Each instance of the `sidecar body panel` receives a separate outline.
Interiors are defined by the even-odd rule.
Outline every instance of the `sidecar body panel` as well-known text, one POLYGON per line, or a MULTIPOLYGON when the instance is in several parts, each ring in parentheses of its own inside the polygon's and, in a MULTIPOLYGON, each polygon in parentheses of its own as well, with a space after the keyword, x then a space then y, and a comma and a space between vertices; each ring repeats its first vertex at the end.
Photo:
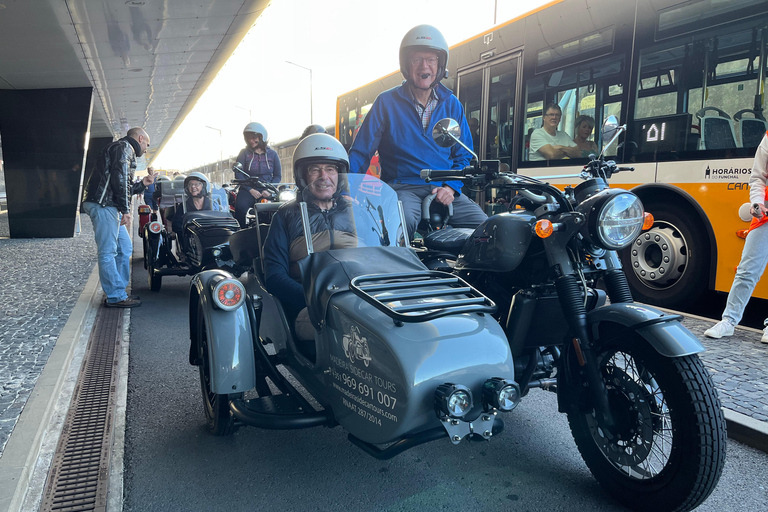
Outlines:
POLYGON ((428 322, 396 324, 392 319, 369 304, 363 302, 350 291, 333 295, 329 305, 327 326, 318 337, 318 367, 337 421, 354 436, 369 443, 388 443, 440 424, 435 413, 434 398, 436 387, 447 382, 467 386, 473 394, 474 406, 465 419, 474 420, 482 411, 481 390, 486 379, 497 377, 514 380, 514 365, 508 344, 502 329, 491 316, 474 313, 458 314, 435 319, 428 322))
POLYGON ((211 390, 218 394, 238 393, 252 389, 255 385, 256 371, 253 344, 255 337, 245 301, 237 310, 225 311, 216 307, 211 300, 211 289, 222 279, 234 278, 231 274, 220 270, 210 270, 197 274, 192 279, 190 293, 190 334, 193 347, 201 341, 197 339, 198 303, 204 316, 208 346, 208 355, 211 380, 211 390))
POLYGON ((679 357, 704 352, 705 348, 694 334, 682 325, 679 315, 673 315, 647 305, 635 303, 618 303, 601 307, 589 312, 587 318, 589 325, 596 328, 602 322, 612 322, 629 328, 633 330, 644 339, 661 355, 667 357, 679 357))
POLYGON ((515 269, 522 262, 532 238, 536 216, 526 211, 517 211, 492 216, 476 228, 462 250, 456 264, 456 269, 467 270, 475 270, 497 272, 508 272, 515 269))

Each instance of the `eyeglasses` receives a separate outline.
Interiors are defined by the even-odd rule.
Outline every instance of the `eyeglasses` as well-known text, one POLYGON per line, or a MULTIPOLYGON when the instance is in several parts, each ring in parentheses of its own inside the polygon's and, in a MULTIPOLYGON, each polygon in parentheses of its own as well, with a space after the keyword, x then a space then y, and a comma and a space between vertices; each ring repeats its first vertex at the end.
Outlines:
POLYGON ((308 167, 307 172, 309 176, 314 177, 319 176, 323 171, 327 175, 334 175, 338 174, 338 167, 334 165, 327 165, 325 166, 312 166, 308 167))
POLYGON ((412 66, 417 66, 424 62, 429 66, 432 67, 436 66, 438 62, 438 57, 413 57, 408 60, 412 66))
POLYGON ((247 139, 260 139, 262 138, 261 134, 258 133, 246 132, 245 137, 247 139))
POLYGON ((545 114, 544 117, 547 117, 552 119, 557 118, 561 118, 562 116, 562 114, 558 113, 552 113, 548 114, 545 114))

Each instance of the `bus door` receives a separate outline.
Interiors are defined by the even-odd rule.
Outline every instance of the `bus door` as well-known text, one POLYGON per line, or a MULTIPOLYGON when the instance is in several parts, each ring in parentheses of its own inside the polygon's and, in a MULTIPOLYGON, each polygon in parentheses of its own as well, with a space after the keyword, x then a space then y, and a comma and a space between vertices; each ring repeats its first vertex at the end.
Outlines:
MULTIPOLYGON (((458 98, 462 102, 473 139, 473 150, 480 159, 499 159, 503 168, 512 169, 517 149, 514 143, 515 114, 517 107, 520 72, 519 68, 521 59, 518 52, 461 71, 458 75, 458 98)), ((485 202, 484 191, 481 191, 476 199, 482 206, 485 202)), ((492 204, 486 208, 486 213, 494 213, 492 204)))

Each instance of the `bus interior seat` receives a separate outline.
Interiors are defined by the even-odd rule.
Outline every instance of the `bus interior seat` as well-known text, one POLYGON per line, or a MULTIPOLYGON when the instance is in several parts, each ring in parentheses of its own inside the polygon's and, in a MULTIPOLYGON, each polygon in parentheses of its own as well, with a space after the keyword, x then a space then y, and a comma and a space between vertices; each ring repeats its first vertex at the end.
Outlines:
POLYGON ((738 122, 739 139, 743 148, 754 148, 759 145, 764 135, 768 129, 768 124, 760 111, 749 109, 742 109, 734 115, 734 120, 738 122), (750 113, 755 117, 743 117, 744 113, 750 113))
POLYGON ((700 149, 734 149, 737 147, 735 134, 730 116, 723 111, 715 107, 708 106, 703 108, 696 113, 696 117, 699 119, 700 133, 701 136, 700 143, 700 149), (709 110, 715 111, 718 115, 706 115, 709 110))

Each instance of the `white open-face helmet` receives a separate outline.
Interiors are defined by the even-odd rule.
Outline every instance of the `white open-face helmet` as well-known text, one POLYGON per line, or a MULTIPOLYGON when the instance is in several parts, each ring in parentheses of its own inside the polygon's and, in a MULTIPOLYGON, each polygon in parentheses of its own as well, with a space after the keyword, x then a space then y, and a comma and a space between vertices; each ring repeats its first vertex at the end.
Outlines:
POLYGON ((301 140, 295 149, 293 156, 293 168, 298 183, 302 189, 307 185, 306 178, 306 169, 309 164, 320 163, 331 163, 336 164, 339 168, 339 173, 347 173, 349 169, 349 162, 347 153, 342 144, 332 136, 326 133, 315 133, 308 136, 301 140))
POLYGON ((447 66, 449 54, 449 49, 445 39, 439 30, 430 25, 418 25, 408 31, 401 41, 399 56, 400 68, 402 73, 406 80, 410 79, 408 61, 411 53, 415 51, 432 51, 437 53, 438 57, 438 68, 435 83, 443 79, 448 77, 448 73, 447 66))
POLYGON ((266 143, 269 139, 267 130, 261 123, 255 122, 249 122, 243 130, 243 134, 249 133, 257 133, 262 135, 262 141, 266 143))
POLYGON ((184 180, 184 187, 185 193, 188 189, 189 181, 196 180, 201 181, 203 184, 202 196, 206 196, 210 193, 211 189, 210 182, 208 178, 203 174, 199 172, 195 171, 188 174, 184 180))

